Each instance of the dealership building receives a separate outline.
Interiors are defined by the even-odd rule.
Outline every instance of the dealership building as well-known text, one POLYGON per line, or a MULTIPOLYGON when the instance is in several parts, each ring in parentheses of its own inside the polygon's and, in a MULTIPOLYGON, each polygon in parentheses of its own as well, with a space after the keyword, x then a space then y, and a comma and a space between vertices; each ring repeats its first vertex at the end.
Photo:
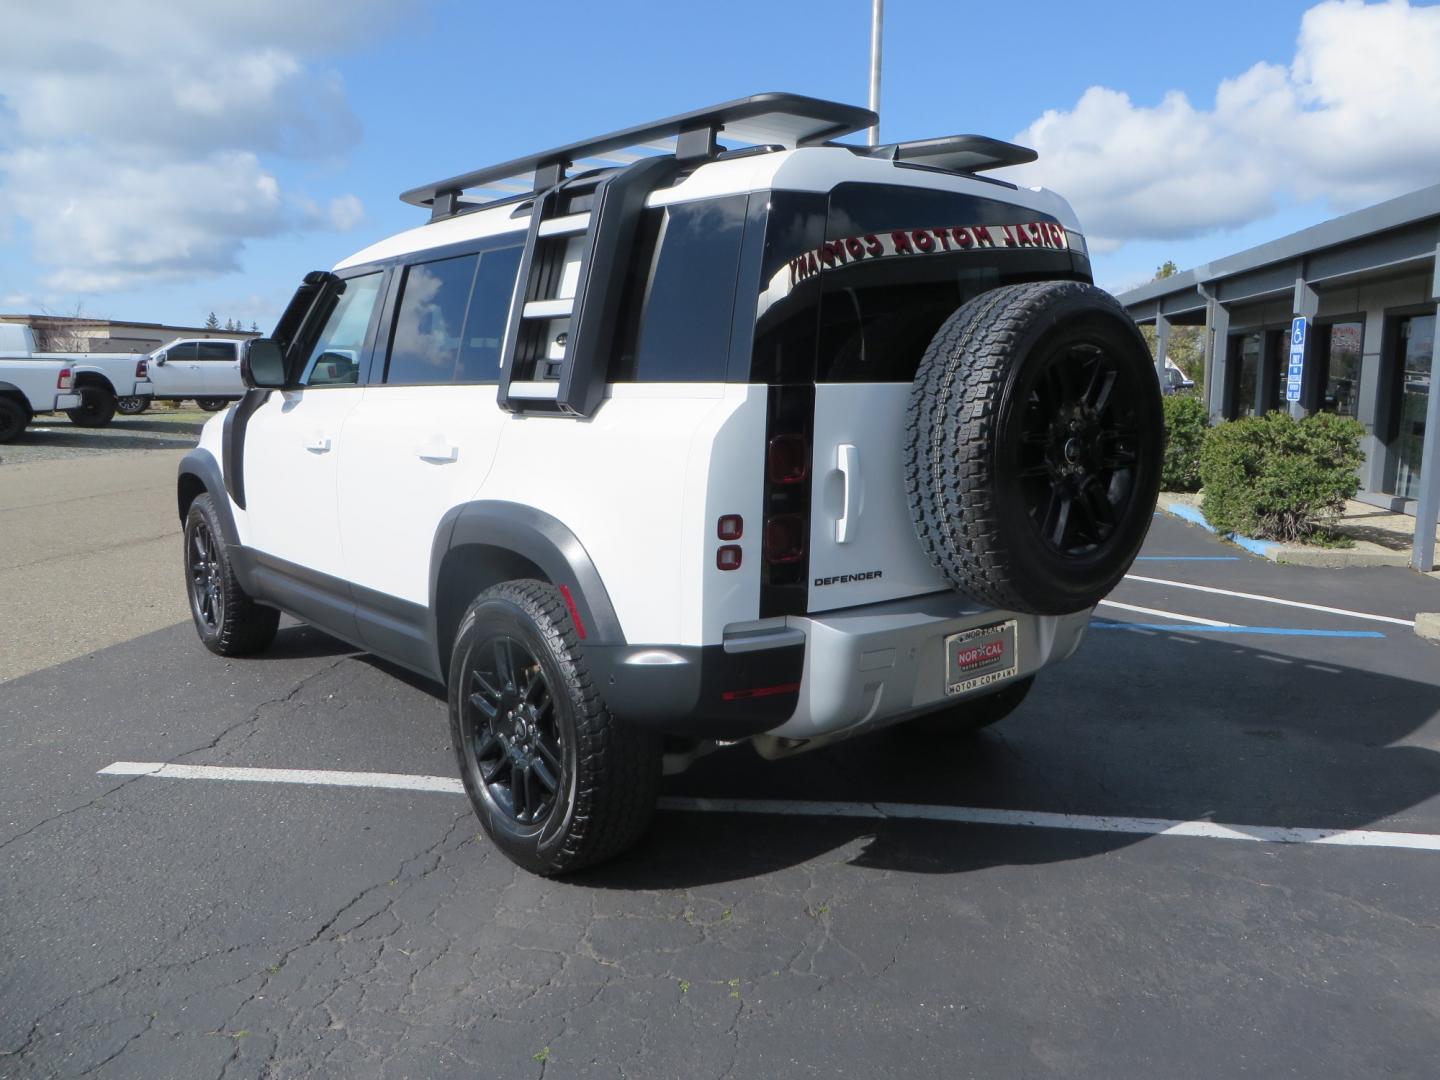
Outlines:
POLYGON ((1359 419, 1366 429, 1359 500, 1435 520, 1440 512, 1440 366, 1435 347, 1437 300, 1440 295, 1440 185, 1435 185, 1131 290, 1118 297, 1137 323, 1155 325, 1158 355, 1164 356, 1172 326, 1203 326, 1206 363, 1203 391, 1212 419, 1233 419, 1287 407, 1297 417, 1322 410, 1359 419), (1292 369, 1292 328, 1296 317, 1305 317, 1302 366, 1292 369))

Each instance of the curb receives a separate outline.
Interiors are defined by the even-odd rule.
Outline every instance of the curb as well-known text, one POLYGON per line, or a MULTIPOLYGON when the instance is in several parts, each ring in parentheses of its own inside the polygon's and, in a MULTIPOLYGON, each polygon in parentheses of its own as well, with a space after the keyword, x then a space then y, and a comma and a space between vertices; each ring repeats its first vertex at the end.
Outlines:
POLYGON ((1415 633, 1425 639, 1440 643, 1440 613, 1417 613, 1415 620, 1415 633))
POLYGON ((1372 552, 1305 547, 1260 540, 1231 533, 1222 535, 1207 521, 1199 508, 1186 503, 1159 501, 1161 510, 1233 543, 1251 553, 1278 563, 1324 568, 1339 568, 1381 566, 1408 567, 1409 557, 1403 552, 1372 552))

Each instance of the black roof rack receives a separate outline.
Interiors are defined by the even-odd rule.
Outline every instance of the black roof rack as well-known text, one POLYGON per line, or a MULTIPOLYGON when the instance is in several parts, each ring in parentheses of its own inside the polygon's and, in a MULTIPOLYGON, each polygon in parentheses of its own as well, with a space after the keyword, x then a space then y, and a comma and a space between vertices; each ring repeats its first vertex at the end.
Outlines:
POLYGON ((1038 153, 1032 149, 982 135, 957 135, 930 139, 884 145, 865 151, 866 155, 964 173, 975 173, 996 168, 1030 163, 1038 159, 1038 153))
POLYGON ((822 143, 877 124, 877 115, 866 109, 789 93, 763 93, 584 140, 414 188, 401 195, 403 202, 432 209, 433 218, 454 214, 463 202, 490 202, 555 186, 578 160, 593 159, 613 165, 627 164, 647 155, 632 151, 634 147, 670 153, 680 161, 705 160, 721 151, 716 139, 722 132, 727 140, 748 144, 774 144, 790 147, 822 143), (462 193, 479 187, 495 194, 478 200, 461 200, 462 193), (672 139, 673 145, 656 145, 672 139))

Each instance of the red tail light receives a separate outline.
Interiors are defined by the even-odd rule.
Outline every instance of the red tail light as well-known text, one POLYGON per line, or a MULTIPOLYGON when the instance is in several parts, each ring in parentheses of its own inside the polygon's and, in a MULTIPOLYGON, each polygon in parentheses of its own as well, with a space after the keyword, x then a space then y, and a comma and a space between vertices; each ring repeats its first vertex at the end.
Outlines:
POLYGON ((741 539, 743 535, 743 516, 734 514, 728 514, 720 517, 717 523, 717 537, 723 541, 733 541, 741 539))
POLYGON ((806 520, 803 515, 797 513, 776 515, 767 519, 765 523, 763 546, 765 561, 771 564, 785 564, 799 562, 805 556, 805 542, 806 520))
POLYGON ((767 470, 770 481, 775 484, 788 485, 802 482, 808 475, 810 460, 810 449, 806 437, 798 434, 782 434, 769 439, 767 455, 767 470))
POLYGON ((148 378, 148 360, 142 359, 137 362, 135 373, 135 379, 141 379, 148 378))
POLYGON ((58 374, 56 386, 58 390, 68 390, 72 388, 73 384, 73 374, 71 369, 67 367, 61 369, 58 374))
POLYGON ((716 559, 717 569, 727 571, 739 569, 742 565, 743 553, 741 547, 737 545, 724 545, 717 550, 716 559))

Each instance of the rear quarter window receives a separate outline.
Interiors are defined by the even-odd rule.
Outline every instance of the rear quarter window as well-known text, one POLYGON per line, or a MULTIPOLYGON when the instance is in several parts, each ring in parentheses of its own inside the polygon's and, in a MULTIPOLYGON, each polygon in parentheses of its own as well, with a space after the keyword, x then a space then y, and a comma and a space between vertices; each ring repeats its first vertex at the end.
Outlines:
POLYGON ((743 195, 678 204, 645 212, 635 262, 650 269, 643 280, 632 278, 629 318, 622 318, 622 333, 613 380, 623 382, 716 382, 726 380, 741 244, 744 233, 748 198, 743 195))

